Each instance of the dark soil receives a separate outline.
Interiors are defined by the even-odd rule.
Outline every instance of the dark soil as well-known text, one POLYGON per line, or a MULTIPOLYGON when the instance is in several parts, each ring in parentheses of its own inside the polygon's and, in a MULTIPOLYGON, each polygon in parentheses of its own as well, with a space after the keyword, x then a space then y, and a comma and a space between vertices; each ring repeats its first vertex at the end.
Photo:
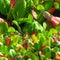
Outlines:
POLYGON ((60 10, 54 10, 56 11, 52 14, 55 16, 60 17, 60 10))
POLYGON ((3 15, 0 13, 0 18, 2 18, 6 20, 7 18, 7 16, 3 15))

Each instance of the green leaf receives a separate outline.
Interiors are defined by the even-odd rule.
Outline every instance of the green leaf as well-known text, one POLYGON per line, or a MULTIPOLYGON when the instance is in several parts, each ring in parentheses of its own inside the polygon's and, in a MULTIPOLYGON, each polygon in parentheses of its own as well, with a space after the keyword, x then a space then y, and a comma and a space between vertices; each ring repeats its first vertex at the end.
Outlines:
POLYGON ((56 52, 60 52, 59 50, 60 48, 56 47, 54 47, 54 51, 56 52))
POLYGON ((15 0, 15 4, 16 2, 14 9, 14 10, 17 16, 16 15, 16 19, 18 17, 19 18, 24 16, 25 15, 26 7, 26 1, 24 0, 15 0))
POLYGON ((38 19, 37 19, 40 24, 44 23, 42 22, 45 21, 45 19, 41 12, 39 13, 38 14, 38 19))
POLYGON ((0 22, 0 34, 6 34, 8 31, 8 24, 5 22, 0 22))
POLYGON ((8 30, 9 33, 14 33, 15 31, 16 30, 12 27, 9 27, 8 30))
POLYGON ((16 55, 16 51, 14 49, 10 49, 9 54, 12 58, 13 57, 16 55))
POLYGON ((51 58, 51 48, 48 46, 44 49, 43 54, 44 54, 46 58, 51 58))
POLYGON ((34 32, 34 31, 39 32, 37 31, 41 32, 45 31, 44 30, 41 24, 40 24, 36 21, 35 20, 31 23, 27 23, 23 30, 25 31, 23 32, 29 32, 30 34, 34 32), (29 27, 28 28, 28 26, 29 26, 29 27))
POLYGON ((33 60, 30 58, 28 58, 28 60, 33 60))
POLYGON ((37 56, 33 53, 32 52, 28 52, 28 54, 32 60, 39 60, 37 56))
POLYGON ((41 24, 38 23, 40 22, 35 21, 34 20, 33 25, 35 29, 36 30, 41 32, 44 31, 44 30, 41 24))
POLYGON ((31 0, 26 0, 27 4, 27 7, 28 9, 33 7, 33 1, 31 0))
POLYGON ((46 22, 43 22, 43 26, 44 30, 45 30, 47 26, 46 22))
POLYGON ((56 26, 56 30, 59 31, 60 31, 60 24, 59 24, 56 26))
POLYGON ((51 52, 51 58, 55 59, 56 53, 53 49, 51 52))
POLYGON ((37 10, 44 10, 44 6, 42 5, 38 5, 37 8, 37 10))
POLYGON ((31 15, 29 13, 28 18, 20 18, 16 20, 18 23, 18 24, 25 23, 23 22, 31 23, 33 19, 31 15))
POLYGON ((28 33, 32 34, 34 29, 32 23, 27 23, 24 28, 23 31, 26 32, 30 32, 28 33), (28 26, 29 26, 29 27, 28 28, 28 26))
POLYGON ((55 2, 54 5, 55 8, 58 9, 59 9, 59 3, 55 2))
POLYGON ((24 48, 23 47, 20 51, 21 55, 24 56, 26 52, 26 49, 24 48))
POLYGON ((33 0, 34 4, 37 5, 39 4, 39 0, 33 0))
POLYGON ((18 23, 18 22, 14 20, 13 23, 14 24, 15 24, 19 32, 21 32, 21 28, 18 23))
POLYGON ((57 47, 60 48, 60 43, 59 44, 58 42, 57 47))
POLYGON ((42 45, 44 46, 47 45, 47 41, 45 35, 42 33, 39 34, 40 38, 40 41, 42 41, 42 45))
POLYGON ((7 46, 0 46, 0 52, 4 55, 8 55, 8 51, 9 51, 7 46))
POLYGON ((9 11, 10 5, 10 1, 8 0, 0 0, 0 13, 4 15, 8 15, 7 14, 9 11))
POLYGON ((42 47, 43 41, 41 40, 40 39, 39 43, 34 44, 34 49, 35 47, 36 51, 40 51, 42 47))
POLYGON ((11 37, 11 39, 13 43, 13 44, 18 43, 19 39, 19 36, 17 35, 15 35, 11 37))
POLYGON ((52 8, 53 4, 53 2, 52 1, 48 2, 50 1, 46 2, 45 1, 44 6, 45 10, 48 10, 52 8))
POLYGON ((54 36, 52 35, 57 33, 57 30, 53 28, 51 29, 50 30, 48 34, 49 37, 54 36))
POLYGON ((33 20, 33 18, 31 14, 29 14, 28 17, 29 22, 27 23, 31 23, 33 20))
POLYGON ((60 55, 60 52, 58 52, 56 53, 60 55))
POLYGON ((45 60, 45 55, 41 54, 43 55, 39 58, 42 60, 44 59, 45 60))

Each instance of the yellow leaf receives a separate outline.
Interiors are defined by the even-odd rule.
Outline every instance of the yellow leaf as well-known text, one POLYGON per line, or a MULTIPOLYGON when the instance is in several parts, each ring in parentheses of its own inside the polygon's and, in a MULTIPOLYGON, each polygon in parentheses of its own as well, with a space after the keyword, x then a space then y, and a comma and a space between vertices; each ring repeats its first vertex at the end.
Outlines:
POLYGON ((31 37, 31 38, 34 43, 38 43, 38 41, 37 37, 33 34, 31 37))

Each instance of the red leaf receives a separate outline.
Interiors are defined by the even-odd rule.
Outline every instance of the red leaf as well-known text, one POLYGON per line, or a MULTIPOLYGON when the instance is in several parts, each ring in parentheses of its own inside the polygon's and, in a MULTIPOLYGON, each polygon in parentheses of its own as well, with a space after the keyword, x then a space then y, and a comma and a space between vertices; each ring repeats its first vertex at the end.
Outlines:
POLYGON ((47 46, 42 46, 42 50, 41 48, 42 52, 46 47, 47 46))
POLYGON ((55 12, 55 8, 51 8, 48 12, 52 14, 55 12))
POLYGON ((28 46, 28 45, 27 41, 26 43, 23 44, 23 46, 26 50, 28 46))
POLYGON ((11 39, 9 37, 6 41, 8 46, 10 46, 11 42, 11 39))
POLYGON ((10 0, 10 3, 13 8, 15 5, 15 0, 10 0))
POLYGON ((36 36, 36 32, 32 33, 36 36))
POLYGON ((13 57, 12 60, 16 60, 16 57, 13 57))
POLYGON ((58 17, 54 17, 54 15, 51 19, 51 22, 54 27, 58 25, 60 22, 60 18, 58 17))
POLYGON ((46 11, 42 11, 43 16, 49 21, 51 22, 54 27, 58 25, 60 22, 60 17, 56 17, 51 15, 50 13, 46 11))

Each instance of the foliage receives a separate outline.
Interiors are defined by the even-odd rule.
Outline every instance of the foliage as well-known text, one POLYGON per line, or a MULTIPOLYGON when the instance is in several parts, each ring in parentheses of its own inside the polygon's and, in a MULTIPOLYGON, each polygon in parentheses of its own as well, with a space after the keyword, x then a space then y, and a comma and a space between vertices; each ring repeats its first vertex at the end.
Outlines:
POLYGON ((60 2, 57 2, 56 0, 55 4, 53 0, 45 0, 47 1, 43 0, 0 0, 0 13, 8 17, 7 18, 10 22, 11 20, 12 25, 15 25, 15 27, 11 26, 7 26, 9 25, 5 22, 0 22, 0 57, 3 58, 3 57, 6 58, 6 57, 11 60, 15 60, 13 59, 20 60, 55 60, 56 58, 56 54, 59 54, 60 52, 60 27, 59 29, 60 25, 60 24, 54 28, 52 28, 54 27, 50 28, 50 24, 46 22, 46 20, 42 14, 42 12, 40 11, 44 10, 49 11, 54 5, 54 8, 59 10, 60 8, 60 2), (14 3, 14 4, 12 7, 11 3, 12 5, 11 1, 15 2, 14 3), (32 10, 37 14, 33 14, 32 16, 32 10), (37 17, 35 20, 34 16, 38 16, 37 17), (14 28, 17 27, 17 29, 14 28))

